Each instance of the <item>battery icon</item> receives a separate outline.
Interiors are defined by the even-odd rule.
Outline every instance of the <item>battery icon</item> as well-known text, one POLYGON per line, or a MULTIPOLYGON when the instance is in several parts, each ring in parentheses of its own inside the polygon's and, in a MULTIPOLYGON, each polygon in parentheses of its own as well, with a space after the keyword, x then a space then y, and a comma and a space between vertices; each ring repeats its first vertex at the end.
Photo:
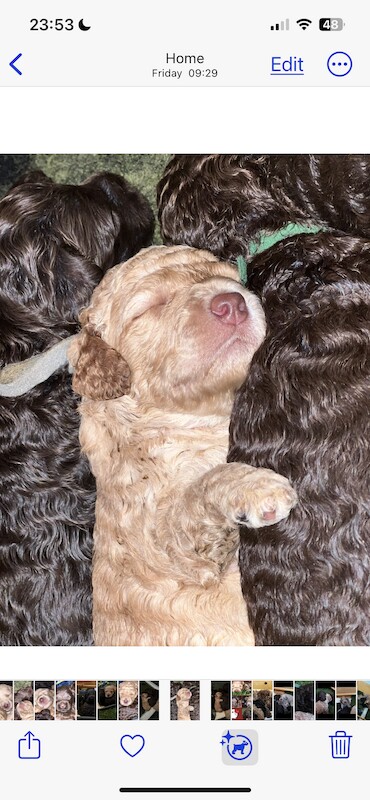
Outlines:
POLYGON ((321 18, 319 21, 319 29, 322 31, 330 31, 328 32, 337 31, 341 31, 344 26, 344 22, 342 18, 321 18))

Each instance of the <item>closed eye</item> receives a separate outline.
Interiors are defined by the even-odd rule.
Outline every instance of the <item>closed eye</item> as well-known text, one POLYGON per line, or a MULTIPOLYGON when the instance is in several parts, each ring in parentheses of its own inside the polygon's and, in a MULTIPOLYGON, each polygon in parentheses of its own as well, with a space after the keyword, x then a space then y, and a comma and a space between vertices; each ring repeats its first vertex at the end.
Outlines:
POLYGON ((170 303, 174 296, 167 296, 165 297, 161 297, 153 298, 145 305, 137 308, 136 313, 132 316, 131 320, 132 322, 138 319, 150 311, 159 313, 170 303))

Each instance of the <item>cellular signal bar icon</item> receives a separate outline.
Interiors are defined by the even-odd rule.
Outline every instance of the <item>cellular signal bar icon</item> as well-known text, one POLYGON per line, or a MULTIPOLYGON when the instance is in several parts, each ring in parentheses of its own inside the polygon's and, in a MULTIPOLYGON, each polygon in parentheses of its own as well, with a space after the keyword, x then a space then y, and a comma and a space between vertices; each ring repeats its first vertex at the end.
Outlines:
POLYGON ((275 24, 270 26, 271 31, 288 31, 289 29, 289 19, 285 19, 287 20, 275 24))

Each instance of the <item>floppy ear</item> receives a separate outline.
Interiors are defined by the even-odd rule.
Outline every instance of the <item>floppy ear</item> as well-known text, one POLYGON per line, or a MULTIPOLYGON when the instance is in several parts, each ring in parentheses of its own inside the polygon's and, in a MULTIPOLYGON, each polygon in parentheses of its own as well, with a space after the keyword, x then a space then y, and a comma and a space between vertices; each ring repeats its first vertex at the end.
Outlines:
POLYGON ((91 325, 87 325, 76 338, 70 347, 68 355, 74 370, 72 383, 74 391, 84 397, 95 400, 106 400, 120 397, 129 392, 131 384, 130 377, 130 369, 126 361, 116 350, 105 343, 91 325))

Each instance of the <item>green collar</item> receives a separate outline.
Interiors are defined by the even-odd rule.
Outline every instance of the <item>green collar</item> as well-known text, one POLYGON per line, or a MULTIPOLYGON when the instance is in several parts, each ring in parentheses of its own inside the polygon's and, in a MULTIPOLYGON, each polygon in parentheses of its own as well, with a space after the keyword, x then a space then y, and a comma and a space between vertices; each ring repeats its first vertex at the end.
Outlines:
MULTIPOLYGON (((250 259, 263 252, 269 249, 279 242, 291 237, 303 234, 315 234, 326 231, 326 228, 317 225, 289 223, 284 227, 272 233, 261 232, 249 246, 249 257, 250 259)), ((237 262, 239 274, 242 283, 246 285, 247 281, 247 262, 243 256, 237 256, 237 262)))

